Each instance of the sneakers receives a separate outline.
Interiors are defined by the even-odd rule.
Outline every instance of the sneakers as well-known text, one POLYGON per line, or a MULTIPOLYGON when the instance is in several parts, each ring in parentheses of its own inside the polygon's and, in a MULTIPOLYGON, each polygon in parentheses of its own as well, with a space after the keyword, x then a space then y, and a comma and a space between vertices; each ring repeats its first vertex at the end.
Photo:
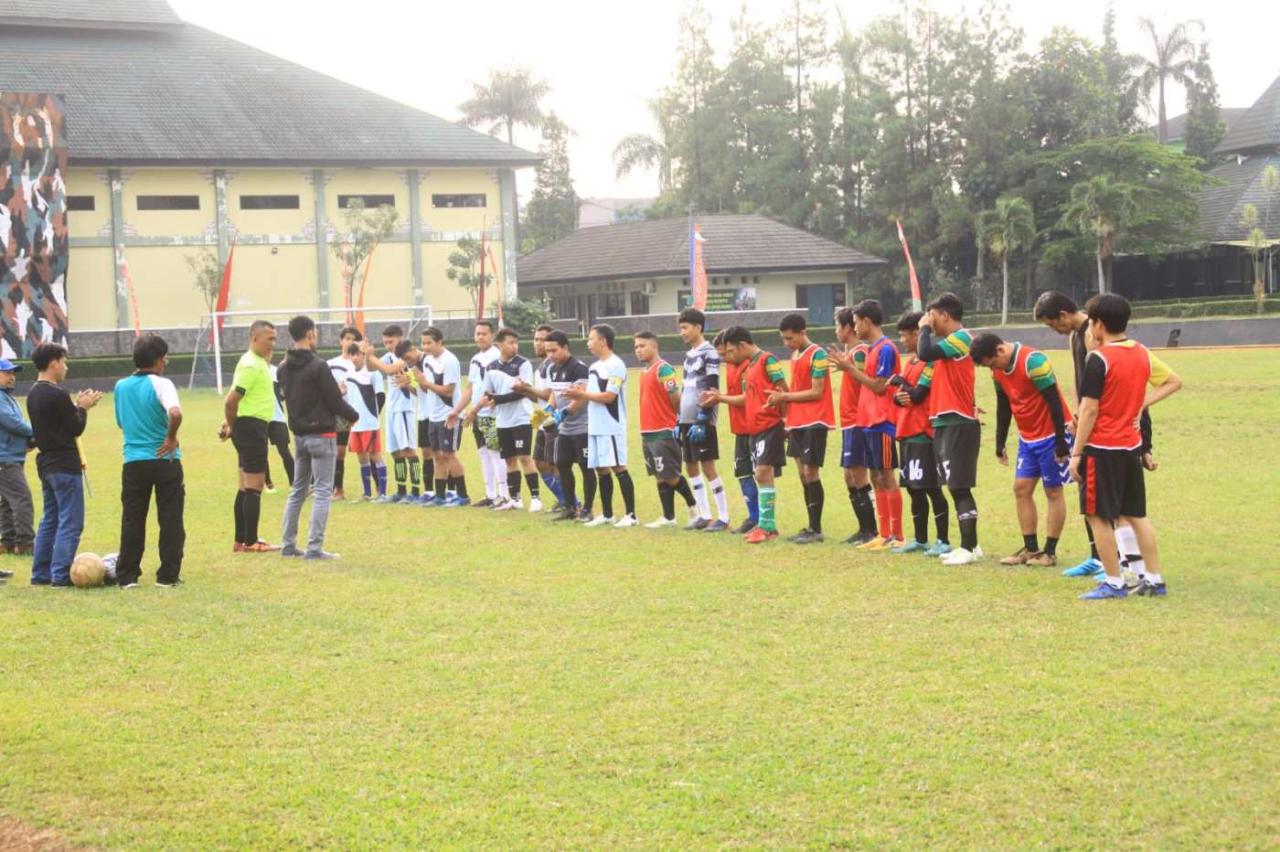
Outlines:
POLYGON ((1079 564, 1063 571, 1062 576, 1071 578, 1088 577, 1093 577, 1104 573, 1102 563, 1096 558, 1090 557, 1079 564))
MULTIPOLYGON (((184 581, 180 579, 176 579, 174 580, 165 582, 157 581, 155 585, 159 588, 176 588, 185 585, 184 581)), ((131 583, 122 588, 136 587, 137 583, 131 583)))
POLYGON ((447 506, 449 502, 448 498, 438 496, 434 498, 422 502, 423 507, 443 507, 447 506))
POLYGON ((899 555, 914 553, 923 553, 927 551, 929 545, 913 540, 890 550, 890 554, 899 555))
POLYGON ((283 547, 280 552, 281 557, 288 558, 300 558, 304 555, 303 552, 294 547, 283 547))
POLYGON ((471 500, 467 497, 460 497, 456 495, 444 499, 446 501, 441 505, 446 508, 452 508, 465 507, 471 505, 471 500))
POLYGON ((552 518, 552 522, 575 521, 579 519, 579 514, 577 508, 566 508, 552 518))
POLYGON ((628 528, 638 526, 639 522, 634 514, 628 514, 630 515, 625 515, 612 525, 616 528, 628 528))
POLYGON ((644 525, 646 529, 657 530, 655 529, 672 528, 677 527, 677 523, 674 519, 660 518, 644 525))
POLYGON ((745 536, 745 542, 749 544, 755 544, 762 543, 777 538, 779 535, 777 531, 768 531, 758 526, 745 536))
POLYGON ((877 551, 890 551, 903 543, 901 540, 893 538, 876 538, 857 548, 857 549, 869 552, 877 551))
POLYGON ((1025 565, 1033 556, 1039 555, 1038 552, 1033 552, 1024 546, 1010 556, 1005 557, 1000 560, 999 564, 1007 566, 1025 565))
POLYGON ((276 552, 281 550, 281 546, 268 543, 261 540, 251 545, 237 544, 237 548, 232 552, 261 553, 276 552))
POLYGON ((751 532, 756 526, 756 522, 748 519, 744 521, 741 525, 733 530, 733 534, 741 535, 745 535, 751 532))
POLYGON ((1031 567, 1055 567, 1057 563, 1056 555, 1047 553, 1042 551, 1042 552, 1035 554, 1028 558, 1025 564, 1031 567))
POLYGON ((864 545, 877 538, 877 536, 871 533, 858 532, 846 539, 845 543, 853 546, 859 548, 864 545))
POLYGON ((596 516, 585 521, 583 526, 590 527, 599 527, 613 524, 615 519, 610 516, 596 516))
POLYGON ((1166 596, 1167 592, 1165 583, 1153 584, 1143 579, 1134 592, 1137 596, 1148 597, 1161 597, 1166 596))
POLYGON ((14 576, 13 572, 9 571, 0 570, 0 579, 8 579, 14 576))
POLYGON ((704 527, 702 531, 709 533, 721 532, 729 530, 729 524, 725 521, 717 519, 704 527))
POLYGON ((320 551, 309 551, 304 554, 303 560, 316 560, 327 561, 340 559, 340 555, 322 550, 320 551))
POLYGON ((872 536, 855 545, 856 549, 863 550, 879 550, 884 549, 884 543, 887 539, 883 539, 878 536, 872 536))
POLYGON ((953 548, 948 542, 937 541, 926 549, 923 555, 930 557, 942 557, 952 552, 953 548))
POLYGON ((507 498, 494 503, 492 507, 492 511, 517 511, 523 508, 522 503, 512 498, 507 498))
POLYGON ((958 566, 972 564, 983 558, 984 554, 980 547, 976 547, 971 551, 961 547, 952 550, 940 559, 944 566, 958 566))
POLYGON ((1128 596, 1128 590, 1124 587, 1115 587, 1105 580, 1103 580, 1096 585, 1094 589, 1079 596, 1082 600, 1100 600, 1120 598, 1124 598, 1128 596))
POLYGON ((710 525, 711 521, 709 518, 703 518, 699 517, 689 522, 684 528, 687 531, 700 531, 705 529, 710 525))
POLYGON ((383 493, 374 498, 371 502, 378 504, 388 504, 398 502, 398 499, 394 496, 383 493))
POLYGON ((533 497, 530 502, 528 509, 529 513, 540 513, 543 509, 543 505, 539 497, 533 497))
POLYGON ((822 533, 809 528, 805 528, 795 535, 789 538, 790 542, 801 545, 815 543, 820 543, 824 541, 824 537, 822 533))
POLYGON ((489 508, 495 505, 495 501, 487 497, 483 499, 473 503, 471 505, 476 508, 489 508))

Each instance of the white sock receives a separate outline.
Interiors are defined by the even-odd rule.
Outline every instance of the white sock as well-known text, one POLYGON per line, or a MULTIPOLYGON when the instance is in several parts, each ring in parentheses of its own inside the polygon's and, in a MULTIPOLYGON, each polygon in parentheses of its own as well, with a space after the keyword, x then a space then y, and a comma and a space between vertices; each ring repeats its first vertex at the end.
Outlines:
POLYGON ((499 455, 487 447, 479 449, 479 454, 485 487, 486 495, 490 500, 497 499, 501 494, 501 485, 505 484, 505 464, 502 464, 501 476, 498 475, 498 469, 494 462, 494 457, 499 455))
POLYGON ((1125 584, 1124 582, 1123 575, 1112 577, 1109 574, 1106 578, 1106 582, 1114 588, 1123 588, 1125 584))
POLYGON ((1132 527, 1120 526, 1115 531, 1117 546, 1122 562, 1127 563, 1127 567, 1140 578, 1144 576, 1145 570, 1145 564, 1141 554, 1136 535, 1132 527))
POLYGON ((689 477, 688 481, 695 498, 699 518, 710 520, 711 515, 708 497, 706 490, 704 478, 700 475, 689 477))
POLYGON ((489 450, 491 468, 491 472, 497 489, 500 496, 505 499, 511 499, 510 491, 508 486, 506 461, 501 456, 499 451, 489 450))
POLYGON ((724 485, 722 479, 718 477, 714 480, 711 480, 708 485, 714 497, 719 518, 723 522, 728 523, 729 519, 729 512, 728 499, 724 489, 724 485))
POLYGON ((1145 577, 1145 581, 1153 585, 1159 585, 1163 583, 1163 579, 1161 575, 1157 574, 1147 574, 1145 577))

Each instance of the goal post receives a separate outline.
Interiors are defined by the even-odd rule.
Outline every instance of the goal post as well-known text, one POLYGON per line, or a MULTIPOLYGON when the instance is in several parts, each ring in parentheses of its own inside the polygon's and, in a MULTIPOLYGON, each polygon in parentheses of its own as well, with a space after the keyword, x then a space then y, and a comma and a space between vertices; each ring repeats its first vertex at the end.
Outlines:
POLYGON ((404 326, 406 336, 410 336, 420 327, 432 324, 433 311, 430 305, 364 307, 360 309, 304 307, 293 309, 215 311, 203 315, 197 338, 188 388, 194 386, 202 348, 208 346, 207 351, 212 355, 214 383, 219 394, 224 393, 224 373, 222 359, 229 333, 239 331, 243 337, 252 323, 258 320, 268 320, 276 325, 282 337, 287 334, 285 327, 289 319, 300 314, 311 317, 323 328, 331 325, 336 338, 336 330, 347 323, 353 313, 362 314, 367 327, 371 321, 386 324, 398 322, 404 326))

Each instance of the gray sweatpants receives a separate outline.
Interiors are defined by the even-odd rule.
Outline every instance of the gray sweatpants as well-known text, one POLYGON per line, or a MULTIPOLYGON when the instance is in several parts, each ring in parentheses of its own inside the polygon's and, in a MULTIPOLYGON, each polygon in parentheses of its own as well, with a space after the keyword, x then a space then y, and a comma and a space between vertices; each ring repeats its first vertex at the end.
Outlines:
POLYGON ((33 499, 25 476, 24 463, 0 463, 0 544, 23 547, 31 547, 34 541, 33 518, 33 499))
POLYGON ((324 437, 317 435, 297 435, 295 446, 295 476, 285 507, 283 525, 282 548, 286 554, 296 550, 300 516, 309 488, 313 487, 314 497, 308 541, 305 553, 319 553, 323 547, 332 491, 337 449, 335 436, 324 437))

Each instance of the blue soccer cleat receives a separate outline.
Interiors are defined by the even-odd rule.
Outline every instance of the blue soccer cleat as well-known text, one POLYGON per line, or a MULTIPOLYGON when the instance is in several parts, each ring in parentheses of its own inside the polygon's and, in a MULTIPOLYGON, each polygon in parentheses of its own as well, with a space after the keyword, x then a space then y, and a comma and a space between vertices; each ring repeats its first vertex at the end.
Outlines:
POLYGON ((890 549, 890 553, 897 555, 916 553, 923 553, 927 551, 929 545, 913 540, 911 540, 900 546, 896 547, 890 549))
POLYGON ((1161 597, 1166 596, 1167 592, 1166 586, 1163 582, 1155 584, 1143 580, 1136 588, 1134 592, 1137 596, 1148 597, 1161 597))
POLYGON ((1129 595, 1126 587, 1116 587, 1104 580, 1098 583, 1094 589, 1079 596, 1082 600, 1099 600, 1125 598, 1129 595))
POLYGON ((954 548, 949 543, 938 541, 926 549, 922 551, 924 556, 931 557, 940 557, 949 554, 954 548))
POLYGON ((464 507, 471 504, 470 498, 455 495, 447 499, 442 505, 446 508, 464 507))
POLYGON ((445 507, 448 503, 448 499, 444 497, 436 497, 432 499, 425 500, 421 503, 425 507, 445 507))
POLYGON ((1105 573, 1101 562, 1097 558, 1091 557, 1073 567, 1066 569, 1062 572, 1062 576, 1071 578, 1088 577, 1097 577, 1105 573))

